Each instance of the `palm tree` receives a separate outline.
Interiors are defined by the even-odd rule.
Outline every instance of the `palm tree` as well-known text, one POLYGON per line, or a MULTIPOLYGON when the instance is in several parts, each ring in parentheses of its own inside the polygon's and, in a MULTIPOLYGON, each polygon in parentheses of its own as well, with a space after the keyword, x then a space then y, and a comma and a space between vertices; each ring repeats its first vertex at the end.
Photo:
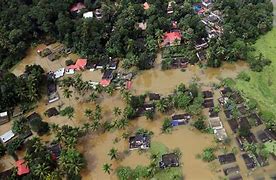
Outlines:
POLYGON ((99 121, 93 121, 93 124, 92 122, 91 127, 92 131, 97 131, 99 129, 100 125, 101 125, 99 121))
POLYGON ((160 44, 162 39, 163 34, 164 34, 163 30, 157 29, 155 35, 157 37, 157 41, 159 45, 160 44))
POLYGON ((81 170, 85 165, 84 159, 82 155, 75 149, 71 148, 63 150, 62 151, 58 162, 59 164, 59 168, 60 166, 61 171, 67 174, 67 176, 75 175, 79 175, 79 174, 81 170))
POLYGON ((103 166, 103 171, 106 173, 110 174, 112 170, 111 168, 112 164, 105 163, 103 166))
POLYGON ((44 163, 40 164, 39 163, 34 166, 32 166, 34 170, 33 171, 34 175, 40 177, 42 179, 48 175, 49 173, 49 169, 51 168, 44 163))
POLYGON ((88 108, 89 109, 86 109, 84 113, 85 113, 85 115, 88 119, 92 119, 93 115, 93 111, 92 110, 88 108))
POLYGON ((96 105, 94 116, 94 120, 97 121, 101 120, 102 118, 101 114, 102 110, 100 106, 98 105, 96 105))
POLYGON ((90 128, 90 124, 89 123, 85 123, 85 125, 84 123, 82 128, 86 134, 88 132, 90 128))
POLYGON ((118 107, 114 107, 113 109, 113 113, 116 117, 120 116, 122 112, 120 108, 118 107))
POLYGON ((126 102, 129 103, 131 100, 132 95, 129 91, 123 90, 121 91, 121 95, 126 102))
POLYGON ((160 99, 158 102, 157 100, 156 106, 157 110, 163 113, 166 112, 166 111, 168 107, 167 102, 165 98, 160 99))
POLYGON ((119 129, 125 129, 126 125, 127 127, 128 125, 129 120, 127 118, 123 118, 121 119, 117 122, 116 127, 119 129))
POLYGON ((73 91, 69 90, 69 88, 65 88, 63 91, 63 96, 68 99, 70 99, 72 96, 73 91))
POLYGON ((112 150, 111 148, 108 154, 110 156, 111 160, 113 159, 117 159, 118 157, 118 150, 113 147, 112 150))
POLYGON ((59 129, 59 125, 54 123, 52 124, 50 124, 50 128, 55 134, 59 129))
POLYGON ((94 102, 96 102, 96 100, 98 97, 98 95, 94 92, 92 92, 89 96, 89 101, 94 102))

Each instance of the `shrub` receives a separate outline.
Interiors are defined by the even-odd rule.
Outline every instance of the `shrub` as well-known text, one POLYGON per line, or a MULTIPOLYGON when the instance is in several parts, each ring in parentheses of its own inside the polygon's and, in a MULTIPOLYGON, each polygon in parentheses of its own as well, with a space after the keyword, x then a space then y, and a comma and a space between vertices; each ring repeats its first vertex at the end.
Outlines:
POLYGON ((6 145, 7 152, 10 156, 11 155, 15 154, 15 151, 19 149, 21 146, 23 142, 23 139, 21 138, 17 138, 11 141, 6 145))
POLYGON ((247 73, 243 71, 244 72, 239 73, 237 77, 238 79, 249 82, 250 81, 250 77, 247 73))
POLYGON ((202 155, 201 156, 203 161, 210 162, 216 159, 216 156, 214 154, 214 149, 212 148, 206 148, 205 150, 204 148, 202 155))
POLYGON ((202 117, 200 118, 194 122, 193 126, 197 129, 201 131, 205 130, 206 128, 205 122, 204 121, 202 117))
POLYGON ((244 137, 248 137, 250 134, 250 130, 248 129, 249 128, 241 127, 238 132, 240 136, 244 137))
POLYGON ((47 122, 43 122, 40 118, 35 118, 31 120, 30 123, 31 129, 35 132, 40 136, 44 135, 45 134, 49 131, 50 127, 49 129, 49 124, 47 122))
POLYGON ((167 133, 171 132, 172 127, 171 122, 169 118, 165 118, 162 126, 162 132, 167 133))
POLYGON ((74 64, 74 61, 71 59, 69 59, 65 61, 66 66, 69 66, 74 64))
POLYGON ((132 169, 129 167, 119 167, 116 172, 119 179, 120 180, 127 180, 131 179, 132 175, 132 169))

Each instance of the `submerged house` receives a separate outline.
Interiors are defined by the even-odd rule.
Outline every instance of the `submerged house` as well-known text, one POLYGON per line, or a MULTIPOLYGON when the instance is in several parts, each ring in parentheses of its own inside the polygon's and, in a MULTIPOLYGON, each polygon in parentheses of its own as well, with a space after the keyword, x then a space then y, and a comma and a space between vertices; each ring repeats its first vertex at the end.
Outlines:
POLYGON ((163 35, 163 40, 161 44, 161 47, 171 46, 180 45, 182 37, 182 33, 181 35, 180 31, 177 31, 173 32, 168 32, 163 35))
POLYGON ((188 124, 190 119, 191 119, 191 115, 186 113, 187 114, 180 114, 172 115, 172 120, 171 122, 172 126, 184 125, 188 124))
POLYGON ((152 101, 160 100, 160 95, 156 93, 149 93, 148 96, 149 96, 149 100, 152 101))
POLYGON ((253 157, 246 153, 241 155, 243 156, 242 157, 248 170, 254 169, 257 165, 253 157))
POLYGON ((214 97, 213 96, 213 92, 208 90, 204 91, 202 91, 203 97, 205 99, 214 97))
POLYGON ((163 169, 170 167, 178 167, 179 165, 179 160, 178 156, 174 153, 168 153, 170 154, 166 154, 162 155, 161 160, 159 163, 159 167, 163 169))
POLYGON ((226 164, 227 164, 231 163, 236 162, 236 158, 234 154, 235 153, 227 153, 229 154, 220 155, 219 154, 218 159, 221 165, 226 164))
POLYGON ((9 122, 9 116, 7 111, 3 112, 1 112, 0 115, 0 125, 4 124, 8 122, 9 122))
POLYGON ((214 100, 212 99, 204 99, 203 106, 205 108, 213 108, 214 106, 214 100))
POLYGON ((107 65, 107 69, 114 70, 116 70, 118 65, 119 61, 118 59, 114 59, 110 60, 110 61, 107 65))
POLYGON ((238 165, 234 166, 223 169, 223 171, 226 176, 230 174, 239 174, 240 173, 240 169, 238 165))
POLYGON ((129 149, 132 150, 136 149, 140 149, 144 150, 149 148, 150 146, 150 137, 148 135, 144 134, 136 134, 135 136, 131 136, 129 139, 129 149))

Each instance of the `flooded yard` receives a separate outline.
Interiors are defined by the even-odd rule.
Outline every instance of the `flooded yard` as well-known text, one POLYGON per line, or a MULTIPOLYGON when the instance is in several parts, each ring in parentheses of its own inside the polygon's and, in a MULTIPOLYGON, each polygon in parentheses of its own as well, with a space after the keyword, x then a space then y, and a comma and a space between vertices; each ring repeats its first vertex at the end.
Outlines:
MULTIPOLYGON (((123 139, 122 134, 127 131, 134 133, 138 128, 143 128, 152 131, 154 134, 151 141, 162 143, 171 149, 179 148, 182 153, 181 161, 184 178, 189 180, 216 179, 223 175, 221 171, 217 172, 210 167, 210 164, 202 162, 202 160, 196 158, 196 155, 201 153, 204 148, 215 146, 214 135, 201 133, 195 130, 190 126, 182 126, 177 128, 170 134, 162 134, 160 129, 162 125, 165 116, 157 113, 153 121, 148 120, 144 117, 132 120, 127 130, 118 130, 105 133, 91 133, 80 139, 78 149, 83 153, 87 163, 87 168, 82 173, 83 179, 88 180, 113 179, 117 179, 116 175, 114 170, 110 175, 104 173, 102 167, 104 163, 112 163, 113 170, 120 166, 130 166, 132 169, 139 165, 149 165, 150 161, 149 153, 141 153, 137 151, 125 152, 129 149, 127 140, 123 139), (121 159, 111 161, 107 154, 112 147, 118 149, 121 159)), ((181 83, 188 85, 191 81, 196 80, 202 85, 207 86, 213 83, 218 83, 221 78, 229 77, 234 78, 241 72, 249 68, 246 63, 241 61, 231 64, 225 63, 220 69, 209 68, 203 69, 196 65, 188 67, 185 72, 179 70, 173 70, 161 71, 160 63, 162 55, 158 55, 155 68, 145 71, 139 72, 133 81, 132 92, 136 94, 142 94, 146 92, 155 92, 164 95, 169 94, 175 87, 181 83)), ((38 103, 35 111, 42 115, 45 121, 62 125, 67 124, 74 126, 79 126, 90 121, 83 115, 86 108, 94 109, 96 104, 85 102, 83 97, 77 94, 73 93, 73 97, 69 99, 64 98, 61 90, 59 89, 60 100, 51 104, 47 104, 46 96, 38 103), (44 116, 44 111, 51 107, 56 107, 62 104, 73 106, 75 110, 74 118, 70 120, 66 117, 58 116, 50 118, 44 116)), ((28 56, 21 61, 12 71, 15 75, 19 75, 24 72, 25 65, 36 63, 40 65, 47 71, 53 71, 65 66, 65 59, 71 59, 76 60, 79 56, 72 54, 65 58, 63 57, 58 60, 52 62, 45 58, 40 58, 37 54, 35 49, 28 50, 28 56)), ((115 92, 113 96, 105 94, 99 98, 99 102, 102 109, 103 121, 115 121, 112 112, 114 107, 124 108, 125 104, 122 100, 119 92, 115 92)), ((101 78, 101 71, 85 71, 81 72, 83 80, 99 81, 101 78)), ((244 163, 239 158, 238 163, 241 167, 242 175, 246 172, 244 163)), ((10 125, 0 126, 0 134, 8 130, 10 125)), ((272 171, 270 167, 261 171, 272 171)), ((42 139, 48 140, 52 138, 49 136, 42 139)), ((231 132, 226 124, 227 133, 231 132)), ((43 48, 45 45, 39 45, 38 48, 43 48)), ((4 165, 6 170, 8 165, 4 165)), ((10 162, 6 159, 5 163, 10 162)), ((264 173, 259 171, 255 173, 264 173)))

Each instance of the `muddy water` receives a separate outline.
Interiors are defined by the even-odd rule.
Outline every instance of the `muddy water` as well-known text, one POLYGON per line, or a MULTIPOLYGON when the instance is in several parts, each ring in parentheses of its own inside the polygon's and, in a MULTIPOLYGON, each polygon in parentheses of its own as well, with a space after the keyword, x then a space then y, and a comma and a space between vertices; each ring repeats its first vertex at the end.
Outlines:
MULTIPOLYGON (((78 148, 84 155, 87 162, 87 169, 81 173, 85 180, 117 179, 114 171, 109 175, 103 172, 102 167, 104 163, 112 163, 112 168, 115 169, 121 165, 134 168, 138 165, 149 165, 149 154, 146 153, 140 154, 136 151, 126 154, 123 152, 129 148, 126 140, 122 139, 122 135, 123 131, 116 131, 103 134, 90 134, 81 139, 78 148), (122 159, 117 161, 111 160, 107 154, 112 147, 117 148, 122 159), (115 142, 115 138, 119 138, 119 142, 115 142)), ((183 155, 181 159, 182 165, 183 173, 187 179, 193 179, 197 180, 206 179, 216 179, 219 174, 212 171, 207 163, 204 163, 200 160, 195 158, 196 154, 199 154, 204 148, 215 145, 213 141, 213 136, 199 133, 184 126, 177 129, 170 135, 165 135, 160 133, 160 129, 164 116, 158 114, 154 121, 149 121, 144 118, 140 118, 131 122, 128 130, 133 132, 140 127, 153 131, 154 135, 152 141, 159 142, 164 144, 171 149, 178 148, 182 151, 183 155)), ((189 66, 185 72, 177 70, 160 71, 161 56, 158 55, 156 67, 150 70, 140 72, 133 81, 133 86, 132 91, 138 94, 150 91, 166 94, 170 93, 180 82, 187 84, 195 77, 199 82, 207 85, 210 83, 218 82, 220 77, 235 77, 241 71, 247 69, 246 63, 238 62, 235 64, 224 64, 223 67, 216 69, 206 68, 208 69, 201 69, 197 66, 189 66)), ((58 89, 61 99, 57 102, 50 104, 46 104, 47 100, 45 96, 38 104, 36 111, 40 113, 45 121, 52 123, 56 123, 61 125, 66 124, 74 126, 80 126, 85 123, 90 121, 83 115, 86 108, 95 109, 95 103, 88 103, 84 101, 84 97, 80 96, 75 92, 72 98, 66 99, 62 96, 62 89, 58 89), (71 121, 68 118, 59 116, 50 118, 45 117, 43 114, 45 110, 51 107, 56 107, 63 104, 65 107, 69 105, 75 107, 75 116, 71 121)), ((36 48, 28 50, 28 56, 21 61, 12 71, 12 72, 19 76, 24 71, 25 65, 32 64, 39 64, 47 71, 52 71, 65 66, 65 60, 70 58, 74 60, 79 57, 73 54, 66 58, 61 58, 51 63, 47 58, 40 58, 36 53, 36 48)), ((117 106, 122 108, 125 106, 120 97, 119 93, 111 97, 105 94, 99 98, 99 102, 103 110, 103 121, 107 120, 111 121, 115 120, 112 114, 112 109, 117 106)), ((81 73, 84 80, 99 81, 101 76, 99 71, 92 72, 86 71, 81 73)), ((52 139, 52 136, 44 136, 43 140, 48 141, 52 139)), ((43 48, 45 45, 39 45, 38 48, 43 48)))
POLYGON ((161 57, 160 53, 157 57, 156 64, 155 68, 151 69, 152 70, 141 71, 133 81, 133 91, 138 94, 143 93, 149 91, 157 92, 162 94, 166 94, 170 93, 172 89, 181 83, 188 84, 192 81, 195 80, 199 82, 207 85, 211 83, 218 83, 219 79, 229 77, 233 78, 237 76, 241 71, 248 69, 248 67, 244 61, 239 61, 232 64, 228 63, 224 63, 221 68, 209 68, 203 69, 196 65, 189 65, 185 72, 183 72, 179 69, 175 70, 173 69, 171 70, 161 71, 161 57))

